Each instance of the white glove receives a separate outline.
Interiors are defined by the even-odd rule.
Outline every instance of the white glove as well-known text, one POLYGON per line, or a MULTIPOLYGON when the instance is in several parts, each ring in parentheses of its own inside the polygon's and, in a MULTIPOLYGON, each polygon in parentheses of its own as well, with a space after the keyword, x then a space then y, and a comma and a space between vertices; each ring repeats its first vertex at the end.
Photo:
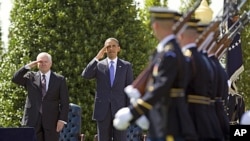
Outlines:
POLYGON ((246 111, 242 116, 240 122, 241 125, 250 125, 250 111, 246 111))
POLYGON ((141 117, 136 120, 136 124, 141 128, 144 130, 148 130, 149 128, 149 121, 145 115, 142 115, 141 117))
POLYGON ((130 102, 133 103, 139 98, 140 98, 141 94, 138 89, 134 88, 132 85, 128 85, 127 88, 126 86, 124 90, 127 95, 130 99, 130 102))
MULTIPOLYGON (((127 95, 130 99, 130 103, 132 104, 137 102, 135 101, 141 97, 141 94, 138 89, 134 88, 132 85, 128 85, 124 90, 127 95)), ((147 130, 149 127, 149 121, 145 115, 143 115, 138 119, 136 120, 136 124, 141 128, 144 130, 147 130)))
POLYGON ((127 129, 130 124, 130 121, 133 117, 131 113, 129 108, 127 107, 123 108, 122 108, 119 110, 118 111, 115 115, 115 117, 113 121, 113 126, 118 130, 123 130, 127 129))

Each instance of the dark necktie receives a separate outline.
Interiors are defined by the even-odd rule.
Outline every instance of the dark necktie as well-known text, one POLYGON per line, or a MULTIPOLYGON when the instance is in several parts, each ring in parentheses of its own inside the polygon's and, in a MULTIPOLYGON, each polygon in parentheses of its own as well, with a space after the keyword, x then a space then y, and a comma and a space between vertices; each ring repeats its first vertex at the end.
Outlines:
MULTIPOLYGON (((43 99, 46 94, 46 79, 44 73, 42 76, 41 82, 42 96, 42 101, 43 99)), ((42 113, 42 104, 40 107, 40 113, 42 113)))
POLYGON ((46 79, 44 74, 43 73, 41 82, 42 90, 42 96, 44 97, 46 94, 46 79))
POLYGON ((113 66, 114 62, 112 61, 110 61, 111 64, 109 69, 110 73, 110 77, 111 87, 113 85, 114 77, 114 64, 113 66))

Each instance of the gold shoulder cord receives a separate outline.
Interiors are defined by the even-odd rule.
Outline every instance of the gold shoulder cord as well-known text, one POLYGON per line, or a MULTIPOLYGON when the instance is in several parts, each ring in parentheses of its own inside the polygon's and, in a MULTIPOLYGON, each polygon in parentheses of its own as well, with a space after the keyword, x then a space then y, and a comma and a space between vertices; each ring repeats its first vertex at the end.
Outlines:
POLYGON ((166 141, 174 141, 174 137, 171 135, 167 135, 166 137, 166 141))
POLYGON ((183 55, 187 57, 191 57, 192 53, 189 49, 185 49, 183 52, 183 55))

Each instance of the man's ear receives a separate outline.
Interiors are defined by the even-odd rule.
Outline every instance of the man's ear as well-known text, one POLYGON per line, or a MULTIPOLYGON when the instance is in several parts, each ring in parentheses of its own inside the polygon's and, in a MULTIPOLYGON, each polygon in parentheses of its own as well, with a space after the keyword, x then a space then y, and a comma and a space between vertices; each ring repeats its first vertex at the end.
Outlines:
POLYGON ((119 45, 118 48, 117 52, 120 52, 121 49, 119 45))

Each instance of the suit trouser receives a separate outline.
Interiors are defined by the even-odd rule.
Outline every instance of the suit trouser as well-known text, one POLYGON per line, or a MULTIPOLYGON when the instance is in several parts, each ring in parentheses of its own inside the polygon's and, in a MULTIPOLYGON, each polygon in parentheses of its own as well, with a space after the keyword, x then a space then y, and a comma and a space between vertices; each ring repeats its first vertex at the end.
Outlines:
POLYGON ((36 134, 37 138, 37 141, 59 141, 59 134, 60 133, 56 132, 56 128, 51 130, 52 129, 46 129, 43 127, 42 120, 42 115, 40 114, 39 113, 38 120, 36 127, 34 127, 35 129, 36 134))
POLYGON ((116 130, 113 126, 113 118, 111 114, 111 106, 109 106, 109 111, 108 109, 107 114, 103 121, 97 121, 97 123, 98 141, 126 141, 127 137, 126 136, 127 131, 126 130, 122 131, 116 130))

